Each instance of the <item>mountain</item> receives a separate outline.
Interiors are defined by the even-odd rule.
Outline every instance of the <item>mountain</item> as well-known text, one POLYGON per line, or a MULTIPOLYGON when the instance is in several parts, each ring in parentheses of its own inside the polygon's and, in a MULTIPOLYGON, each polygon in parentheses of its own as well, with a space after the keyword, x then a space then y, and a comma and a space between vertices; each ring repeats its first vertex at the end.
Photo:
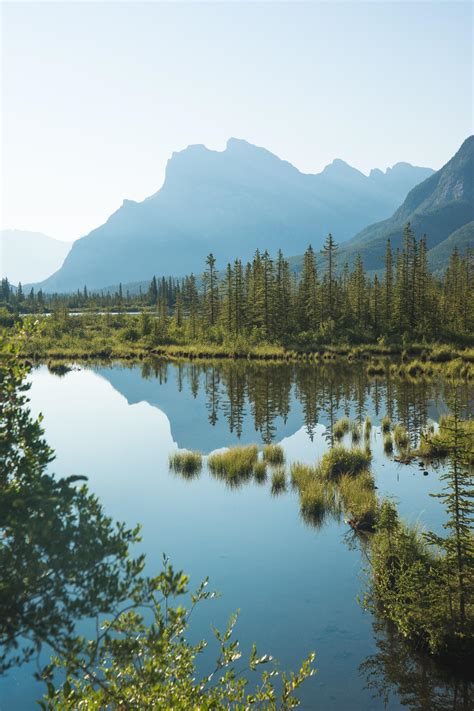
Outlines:
POLYGON ((223 152, 213 151, 202 145, 193 145, 173 155, 168 162, 163 186, 158 192, 141 202, 127 200, 104 224, 75 242, 61 269, 40 285, 45 291, 70 291, 87 285, 90 290, 111 284, 148 280, 154 275, 180 275, 202 271, 206 255, 212 251, 221 266, 237 257, 248 260, 258 247, 276 253, 279 247, 287 254, 303 251, 310 241, 317 248, 331 230, 339 241, 346 240, 368 223, 385 217, 391 213, 412 187, 432 173, 431 169, 398 164, 387 172, 375 171, 366 176, 343 161, 336 160, 319 174, 305 174, 265 149, 254 146, 245 141, 231 138, 223 152))
POLYGON ((402 204, 389 219, 370 225, 342 246, 340 250, 340 261, 352 263, 359 252, 363 258, 365 267, 370 270, 376 270, 383 267, 387 239, 390 238, 393 249, 402 246, 403 229, 408 221, 418 237, 425 233, 428 237, 428 257, 431 268, 438 271, 444 267, 455 245, 462 251, 468 246, 474 247, 474 135, 465 140, 456 154, 438 171, 411 190, 402 204))
POLYGON ((73 243, 56 240, 41 233, 16 230, 2 230, 0 234, 0 274, 2 278, 7 277, 12 284, 16 285, 20 282, 34 282, 44 279, 61 266, 73 243))

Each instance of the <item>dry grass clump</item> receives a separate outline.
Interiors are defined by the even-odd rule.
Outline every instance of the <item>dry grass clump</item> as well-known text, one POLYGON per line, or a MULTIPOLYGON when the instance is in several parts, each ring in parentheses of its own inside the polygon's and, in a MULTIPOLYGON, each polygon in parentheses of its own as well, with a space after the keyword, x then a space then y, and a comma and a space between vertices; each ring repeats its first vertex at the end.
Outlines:
POLYGON ((284 451, 281 445, 273 444, 266 444, 263 449, 263 458, 266 463, 273 465, 280 465, 284 463, 285 459, 284 455, 284 451))
POLYGON ((358 447, 347 449, 341 445, 337 445, 328 452, 323 455, 320 467, 321 477, 332 480, 337 479, 344 474, 355 476, 363 470, 369 467, 372 458, 370 453, 358 447))
POLYGON ((253 473, 255 465, 258 459, 258 447, 254 445, 234 447, 224 452, 218 452, 209 456, 208 461, 208 466, 211 473, 219 478, 224 479, 230 483, 235 484, 251 477, 253 473))
POLYGON ((273 470, 272 475, 271 490, 273 495, 281 493, 286 490, 286 473, 284 467, 279 466, 273 470))
POLYGON ((191 478, 197 475, 202 470, 202 453, 195 451, 174 452, 169 458, 169 465, 171 470, 178 473, 184 477, 191 478))
POLYGON ((334 425, 333 430, 333 434, 336 440, 340 441, 349 430, 350 424, 349 418, 346 416, 341 417, 334 425))

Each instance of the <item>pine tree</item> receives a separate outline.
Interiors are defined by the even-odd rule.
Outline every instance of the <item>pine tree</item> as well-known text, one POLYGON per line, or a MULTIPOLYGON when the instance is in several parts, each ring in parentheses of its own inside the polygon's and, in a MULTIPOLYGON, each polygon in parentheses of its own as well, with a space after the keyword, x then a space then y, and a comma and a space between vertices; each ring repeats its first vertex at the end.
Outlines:
POLYGON ((334 302, 335 298, 336 282, 334 276, 336 265, 336 256, 338 248, 331 233, 329 233, 322 250, 323 256, 326 262, 326 270, 323 283, 323 319, 335 319, 335 306, 334 302))

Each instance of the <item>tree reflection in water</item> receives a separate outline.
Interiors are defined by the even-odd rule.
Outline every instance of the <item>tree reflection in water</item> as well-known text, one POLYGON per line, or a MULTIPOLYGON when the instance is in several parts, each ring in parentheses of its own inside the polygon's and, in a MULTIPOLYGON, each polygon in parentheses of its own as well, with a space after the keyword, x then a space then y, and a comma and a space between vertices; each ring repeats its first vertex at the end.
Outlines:
POLYGON ((401 704, 413 711, 471 711, 474 707, 474 682, 470 679, 440 667, 429 656, 418 651, 406 643, 391 625, 381 620, 376 620, 373 625, 377 653, 367 658, 358 669, 366 682, 366 686, 388 706, 391 697, 398 697, 401 704))
POLYGON ((128 557, 129 546, 138 540, 138 529, 132 530, 115 523, 105 515, 97 498, 88 492, 80 477, 57 479, 47 470, 55 455, 44 440, 40 417, 34 421, 28 408, 26 376, 29 368, 18 360, 18 347, 0 338, 0 668, 0 673, 32 659, 46 644, 59 655, 66 655, 79 641, 77 625, 85 618, 98 618, 102 613, 114 611, 146 584, 139 575, 143 567, 143 557, 132 560, 128 557))

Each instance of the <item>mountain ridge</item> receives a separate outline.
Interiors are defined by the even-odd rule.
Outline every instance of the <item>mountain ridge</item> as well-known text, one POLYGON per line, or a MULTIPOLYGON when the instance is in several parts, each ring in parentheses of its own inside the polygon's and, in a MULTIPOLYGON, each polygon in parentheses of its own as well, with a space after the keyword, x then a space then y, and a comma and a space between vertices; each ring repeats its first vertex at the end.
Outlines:
MULTIPOLYGON (((173 154, 167 163, 163 185, 159 190, 140 202, 125 200, 106 222, 75 242, 61 269, 37 286, 48 292, 73 291, 84 286, 94 289, 103 288, 105 284, 125 283, 150 279, 155 274, 172 274, 178 276, 201 271, 206 255, 212 251, 221 265, 236 258, 249 259, 258 248, 275 252, 280 248, 287 254, 302 250, 311 242, 318 248, 330 230, 341 240, 347 239, 370 221, 390 214, 411 186, 434 172, 428 168, 410 167, 396 190, 390 183, 392 172, 376 173, 370 178, 338 158, 319 174, 304 173, 264 148, 255 146, 242 139, 230 138, 224 151, 213 151, 198 143, 173 154)), ((408 169, 392 167, 395 175, 408 169)))

